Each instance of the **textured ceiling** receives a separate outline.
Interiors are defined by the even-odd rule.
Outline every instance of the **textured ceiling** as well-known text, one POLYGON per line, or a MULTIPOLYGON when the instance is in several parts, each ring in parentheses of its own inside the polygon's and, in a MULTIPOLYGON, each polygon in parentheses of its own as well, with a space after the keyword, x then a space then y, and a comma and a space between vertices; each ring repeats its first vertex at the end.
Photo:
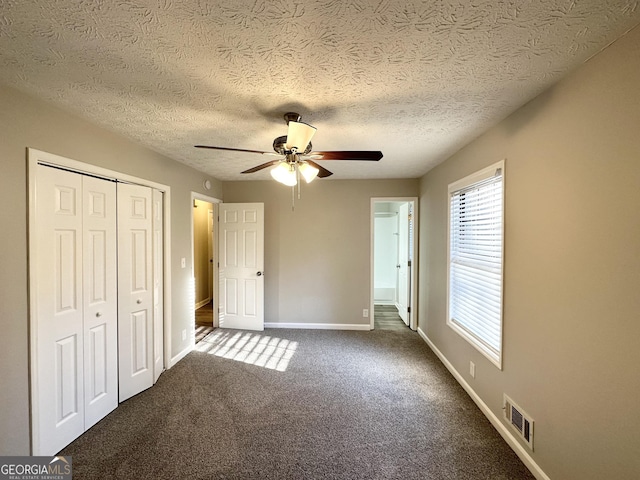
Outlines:
POLYGON ((195 143, 270 151, 273 138, 286 134, 285 111, 295 111, 319 130, 312 141, 315 150, 383 150, 384 158, 379 162, 319 162, 336 173, 332 178, 391 178, 420 176, 640 22, 639 2, 624 0, 460 0, 402 1, 380 0, 238 0, 219 2, 200 0, 0 0, 0 81, 41 98, 142 143, 170 157, 223 180, 268 178, 268 172, 241 176, 239 172, 269 159, 255 154, 208 151, 192 148, 195 143))

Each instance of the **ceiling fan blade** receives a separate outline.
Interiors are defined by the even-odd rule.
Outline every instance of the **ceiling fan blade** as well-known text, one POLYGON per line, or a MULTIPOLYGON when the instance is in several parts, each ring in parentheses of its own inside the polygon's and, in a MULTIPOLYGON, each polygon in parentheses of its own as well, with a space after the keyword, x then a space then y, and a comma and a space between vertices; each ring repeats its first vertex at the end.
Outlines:
POLYGON ((273 160, 241 172, 242 174, 253 173, 277 164, 282 160, 273 160))
POLYGON ((210 149, 228 151, 254 153, 270 155, 278 155, 273 152, 256 151, 256 150, 243 149, 224 147, 213 146, 201 145, 196 145, 193 147, 197 148, 210 149))
POLYGON ((328 152, 310 152, 308 156, 318 156, 315 160, 347 160, 370 161, 379 161, 383 156, 382 152, 378 151, 330 151, 328 152))
POLYGON ((333 174, 333 173, 320 165, 311 160, 306 159, 305 162, 318 169, 319 171, 318 175, 316 175, 320 178, 325 178, 333 174))

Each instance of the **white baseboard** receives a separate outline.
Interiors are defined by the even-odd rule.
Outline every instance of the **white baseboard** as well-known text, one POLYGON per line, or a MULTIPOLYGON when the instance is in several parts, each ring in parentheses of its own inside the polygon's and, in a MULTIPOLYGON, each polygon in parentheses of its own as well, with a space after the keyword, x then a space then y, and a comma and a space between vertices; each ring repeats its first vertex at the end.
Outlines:
POLYGON ((195 306, 195 310, 196 310, 206 305, 211 302, 211 297, 209 297, 206 299, 196 303, 195 306))
POLYGON ((371 330, 370 324, 336 324, 314 323, 265 323, 263 327, 268 328, 300 329, 312 329, 335 330, 352 330, 367 331, 371 330))
POLYGON ((447 359, 438 349, 428 337, 422 329, 418 328, 418 333, 458 382, 465 390, 487 418, 498 432, 517 455, 525 465, 538 480, 551 480, 533 459, 525 449, 511 433, 496 415, 490 409, 447 359))
POLYGON ((168 367, 169 368, 171 368, 181 360, 189 353, 194 349, 194 345, 188 345, 184 350, 180 352, 175 356, 170 359, 170 363, 168 367))

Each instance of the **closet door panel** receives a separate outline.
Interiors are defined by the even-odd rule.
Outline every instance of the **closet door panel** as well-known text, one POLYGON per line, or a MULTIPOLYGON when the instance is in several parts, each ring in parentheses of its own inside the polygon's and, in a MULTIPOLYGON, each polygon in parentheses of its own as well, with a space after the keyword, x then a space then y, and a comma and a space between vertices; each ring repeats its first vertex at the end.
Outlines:
POLYGON ((153 334, 152 235, 152 193, 151 188, 127 184, 119 184, 117 193, 118 213, 118 298, 119 322, 118 331, 119 353, 119 401, 121 402, 153 385, 152 338, 153 334))
POLYGON ((84 334, 85 428, 89 428, 115 408, 118 404, 117 337, 117 281, 116 186, 114 182, 88 177, 83 177, 83 274, 84 334))
POLYGON ((34 437, 33 446, 35 456, 54 454, 84 432, 83 328, 82 278, 82 177, 77 174, 38 165, 36 191, 36 242, 32 260, 36 266, 35 376, 32 380, 34 437))
POLYGON ((152 221, 153 237, 153 363, 154 377, 153 382, 156 382, 164 368, 164 295, 164 196, 163 192, 153 189, 153 217, 152 221))

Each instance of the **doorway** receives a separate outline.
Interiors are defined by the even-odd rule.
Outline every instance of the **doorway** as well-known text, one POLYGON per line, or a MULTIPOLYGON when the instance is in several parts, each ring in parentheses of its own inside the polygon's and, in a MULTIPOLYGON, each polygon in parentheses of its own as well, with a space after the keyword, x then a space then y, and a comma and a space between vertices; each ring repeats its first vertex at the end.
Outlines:
POLYGON ((372 198, 371 211, 371 318, 370 328, 401 329, 407 326, 416 330, 416 310, 415 306, 417 271, 412 266, 416 264, 417 244, 415 237, 417 230, 415 223, 417 217, 416 213, 417 199, 412 197, 409 198, 372 198))
POLYGON ((218 327, 218 306, 216 273, 217 269, 217 235, 216 231, 217 217, 217 204, 219 200, 192 193, 192 246, 194 321, 194 343, 198 343, 214 329, 218 327))

